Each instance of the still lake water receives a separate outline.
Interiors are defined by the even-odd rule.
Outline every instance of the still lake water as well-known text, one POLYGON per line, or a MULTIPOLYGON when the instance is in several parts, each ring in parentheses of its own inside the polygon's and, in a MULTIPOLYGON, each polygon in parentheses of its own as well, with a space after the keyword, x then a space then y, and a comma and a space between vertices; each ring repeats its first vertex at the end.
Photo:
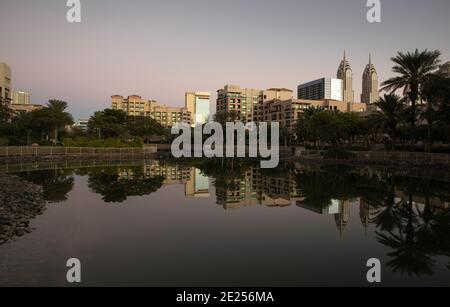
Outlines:
POLYGON ((285 165, 275 170, 263 170, 251 165, 216 165, 211 163, 180 165, 154 161, 138 161, 129 165, 64 168, 41 170, 13 171, 16 175, 42 186, 47 204, 42 214, 31 220, 32 231, 0 246, 0 286, 66 286, 66 260, 77 257, 82 262, 82 283, 87 286, 366 286, 367 259, 378 258, 382 261, 382 285, 407 286, 450 286, 450 184, 443 175, 431 180, 415 178, 413 172, 330 166, 285 165))

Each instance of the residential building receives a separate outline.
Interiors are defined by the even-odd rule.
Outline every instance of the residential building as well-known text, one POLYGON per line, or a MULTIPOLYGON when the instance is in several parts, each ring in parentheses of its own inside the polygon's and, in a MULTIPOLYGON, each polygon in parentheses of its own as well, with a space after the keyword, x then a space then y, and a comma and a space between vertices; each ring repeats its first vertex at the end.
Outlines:
POLYGON ((12 103, 14 104, 21 105, 25 105, 30 104, 30 95, 28 92, 20 91, 13 91, 12 99, 12 103))
POLYGON ((440 66, 439 70, 439 74, 440 74, 445 77, 448 78, 450 78, 450 61, 440 66))
POLYGON ((279 122, 281 127, 287 127, 292 130, 295 129, 297 121, 301 116, 305 109, 312 108, 321 108, 325 110, 339 111, 344 113, 349 112, 364 112, 366 109, 365 104, 359 103, 347 103, 340 101, 327 99, 319 100, 292 99, 284 101, 276 100, 266 101, 261 104, 259 110, 259 115, 258 120, 262 122, 279 122))
POLYGON ((326 78, 322 78, 317 80, 302 84, 298 86, 298 92, 297 99, 316 100, 321 100, 325 99, 343 101, 343 81, 340 79, 326 78))
POLYGON ((186 123, 191 125, 192 121, 191 114, 186 108, 176 107, 171 107, 160 104, 154 100, 150 100, 142 99, 142 97, 137 95, 131 95, 126 98, 119 95, 111 96, 112 100, 112 109, 121 110, 130 116, 144 116, 153 118, 164 127, 171 127, 177 123, 186 123))
POLYGON ((185 106, 187 110, 191 113, 192 117, 192 126, 201 125, 206 124, 210 117, 211 97, 211 93, 207 92, 187 92, 185 95, 185 106))
POLYGON ((37 110, 39 110, 45 108, 45 106, 38 104, 33 104, 29 103, 31 104, 11 104, 10 107, 13 111, 18 112, 31 112, 37 110))
POLYGON ((264 95, 263 100, 265 101, 276 100, 274 99, 281 100, 286 100, 293 99, 293 91, 289 89, 283 88, 271 88, 264 91, 264 95))
POLYGON ((11 94, 12 76, 11 69, 8 65, 4 63, 0 63, 0 101, 10 104, 11 102, 11 94))
POLYGON ((353 73, 350 65, 346 58, 346 54, 344 51, 344 57, 339 66, 337 74, 337 78, 342 80, 343 82, 343 97, 342 101, 349 103, 355 102, 354 101, 353 80, 353 73))
POLYGON ((216 107, 217 112, 226 111, 236 111, 242 121, 247 122, 257 121, 258 106, 264 99, 264 91, 259 89, 249 89, 247 88, 243 89, 238 85, 226 85, 224 88, 217 91, 217 103, 216 107))
POLYGON ((362 78, 362 88, 361 101, 362 103, 371 104, 375 103, 379 100, 378 81, 378 75, 374 65, 372 63, 371 54, 369 57, 369 62, 364 71, 362 78))
POLYGON ((218 90, 217 101, 217 112, 224 111, 236 111, 242 121, 247 122, 258 121, 259 117, 259 105, 265 101, 277 99, 283 100, 292 99, 293 97, 293 91, 285 88, 271 88, 266 90, 256 89, 242 88, 238 85, 227 85, 222 89, 218 90))
POLYGON ((75 124, 74 126, 85 132, 87 132, 88 128, 88 125, 89 119, 78 119, 75 124))
POLYGON ((190 178, 185 185, 185 196, 190 197, 201 198, 205 198, 210 197, 209 188, 210 186, 209 181, 209 177, 203 174, 200 169, 195 168, 191 168, 191 174, 190 178))

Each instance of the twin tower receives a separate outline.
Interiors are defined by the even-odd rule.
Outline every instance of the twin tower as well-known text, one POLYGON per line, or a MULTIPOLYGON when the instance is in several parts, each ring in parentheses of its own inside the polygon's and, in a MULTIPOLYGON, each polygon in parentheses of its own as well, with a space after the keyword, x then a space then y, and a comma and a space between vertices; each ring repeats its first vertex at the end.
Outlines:
MULTIPOLYGON (((374 65, 372 63, 371 56, 369 56, 369 62, 366 67, 363 73, 362 80, 362 88, 361 101, 362 103, 371 104, 376 102, 379 100, 378 83, 378 75, 374 65)), ((340 64, 337 74, 337 78, 343 80, 343 101, 349 103, 355 102, 354 92, 353 87, 353 73, 350 65, 346 58, 346 54, 344 51, 344 57, 340 64)))

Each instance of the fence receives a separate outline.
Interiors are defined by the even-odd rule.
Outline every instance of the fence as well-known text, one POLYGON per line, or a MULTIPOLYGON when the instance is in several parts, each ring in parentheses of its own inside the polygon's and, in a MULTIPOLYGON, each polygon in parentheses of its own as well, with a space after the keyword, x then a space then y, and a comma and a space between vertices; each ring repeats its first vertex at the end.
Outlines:
MULTIPOLYGON (((351 152, 348 157, 340 157, 336 152, 336 157, 328 156, 326 160, 345 160, 361 162, 388 163, 399 162, 405 162, 419 165, 424 164, 450 165, 450 154, 429 153, 413 152, 376 152, 373 151, 369 152, 351 152)), ((309 160, 319 160, 324 159, 325 151, 309 151, 297 151, 296 156, 302 159, 309 160)))
POLYGON ((156 148, 152 147, 120 148, 98 148, 76 147, 43 147, 38 146, 34 147, 0 147, 0 157, 7 158, 12 157, 17 158, 38 157, 46 157, 50 158, 55 157, 110 157, 133 156, 147 156, 156 153, 156 148))

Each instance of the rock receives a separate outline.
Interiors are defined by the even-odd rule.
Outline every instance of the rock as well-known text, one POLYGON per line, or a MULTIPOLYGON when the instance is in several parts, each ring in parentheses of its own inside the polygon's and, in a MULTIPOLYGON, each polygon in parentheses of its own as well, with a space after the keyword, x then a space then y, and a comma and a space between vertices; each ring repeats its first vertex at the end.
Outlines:
POLYGON ((30 221, 42 214, 45 210, 45 202, 43 198, 43 193, 42 188, 34 184, 25 181, 15 176, 0 174, 0 245, 13 241, 17 238, 31 232, 30 221))

